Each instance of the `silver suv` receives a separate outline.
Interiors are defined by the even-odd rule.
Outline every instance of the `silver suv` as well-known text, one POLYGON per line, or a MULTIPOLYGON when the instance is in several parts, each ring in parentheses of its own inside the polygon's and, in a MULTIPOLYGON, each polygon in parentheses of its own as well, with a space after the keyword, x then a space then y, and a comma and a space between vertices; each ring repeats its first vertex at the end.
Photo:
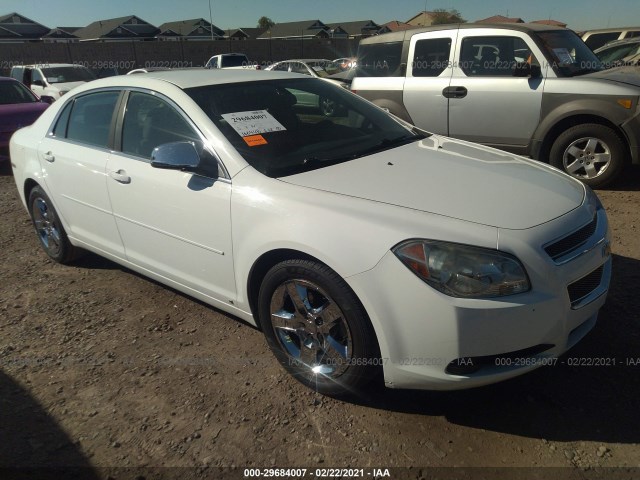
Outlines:
POLYGON ((399 117, 425 130, 487 145, 548 162, 593 187, 601 187, 616 179, 627 161, 640 162, 640 76, 632 69, 604 70, 594 54, 575 33, 569 30, 542 25, 512 24, 486 25, 463 24, 454 28, 450 26, 430 27, 391 33, 365 39, 360 43, 356 75, 351 86, 353 91, 399 117))

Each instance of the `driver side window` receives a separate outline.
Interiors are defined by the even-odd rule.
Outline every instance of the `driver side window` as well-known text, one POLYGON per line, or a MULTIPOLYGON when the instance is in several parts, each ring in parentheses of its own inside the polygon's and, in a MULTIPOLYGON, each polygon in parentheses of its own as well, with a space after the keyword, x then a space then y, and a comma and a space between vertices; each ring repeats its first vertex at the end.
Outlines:
POLYGON ((37 69, 33 69, 32 72, 32 83, 34 83, 39 80, 40 81, 44 83, 43 80, 43 78, 39 70, 37 69))
POLYGON ((123 153, 137 156, 149 161, 154 148, 163 144, 181 141, 200 141, 199 137, 192 127, 176 109, 163 100, 155 96, 139 92, 131 92, 127 102, 122 134, 122 149, 123 153))

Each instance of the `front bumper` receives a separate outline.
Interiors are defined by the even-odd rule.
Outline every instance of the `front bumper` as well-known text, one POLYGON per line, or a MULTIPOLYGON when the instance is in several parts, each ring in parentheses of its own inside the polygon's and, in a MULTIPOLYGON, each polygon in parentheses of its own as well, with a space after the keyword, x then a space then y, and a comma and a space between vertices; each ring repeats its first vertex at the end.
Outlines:
POLYGON ((593 237, 598 239, 595 246, 568 262, 558 266, 541 247, 558 232, 566 233, 584 222, 595 213, 585 207, 552 222, 529 230, 500 232, 500 250, 516 255, 526 267, 533 289, 523 294, 493 299, 467 299, 450 297, 431 288, 406 268, 392 252, 388 252, 374 269, 348 278, 349 283, 361 300, 370 316, 380 344, 385 383, 390 388, 449 390, 476 387, 504 380, 553 362, 557 357, 580 341, 595 325, 598 313, 605 301, 611 274, 611 258, 608 247, 609 238, 608 223, 603 209, 598 211, 598 227, 593 237), (580 303, 570 297, 568 286, 577 284, 599 269, 598 278, 580 303))

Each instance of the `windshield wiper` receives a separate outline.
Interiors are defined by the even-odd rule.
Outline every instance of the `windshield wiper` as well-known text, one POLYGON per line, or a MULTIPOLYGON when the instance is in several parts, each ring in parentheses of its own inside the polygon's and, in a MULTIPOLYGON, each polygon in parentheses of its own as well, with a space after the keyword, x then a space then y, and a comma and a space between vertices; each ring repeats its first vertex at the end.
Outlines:
POLYGON ((599 72, 604 70, 603 66, 602 68, 597 69, 593 68, 588 68, 578 69, 574 71, 571 71, 571 76, 580 76, 591 73, 599 72))
POLYGON ((403 135, 399 137, 391 139, 386 138, 368 148, 347 155, 332 157, 327 157, 309 156, 304 158, 301 163, 284 167, 269 167, 269 174, 272 176, 279 172, 279 176, 284 176, 329 166, 345 162, 393 148, 426 138, 425 134, 418 134, 414 135, 403 135))

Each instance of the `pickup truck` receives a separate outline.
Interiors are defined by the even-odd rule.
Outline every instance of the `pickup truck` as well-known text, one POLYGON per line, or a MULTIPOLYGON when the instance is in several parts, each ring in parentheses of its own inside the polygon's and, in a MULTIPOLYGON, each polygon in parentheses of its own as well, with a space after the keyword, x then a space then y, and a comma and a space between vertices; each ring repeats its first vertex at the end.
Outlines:
POLYGON ((12 67, 10 74, 11 77, 21 82, 28 87, 41 98, 45 101, 52 102, 58 99, 72 89, 86 82, 97 79, 94 73, 84 66, 76 64, 36 64, 34 65, 24 65, 12 67))
POLYGON ((575 33, 567 29, 534 24, 464 24, 421 28, 376 36, 362 40, 359 47, 356 74, 351 85, 353 91, 393 114, 425 130, 494 147, 547 162, 593 187, 602 187, 614 181, 628 162, 640 163, 640 75, 633 68, 605 70, 598 59, 575 33))

